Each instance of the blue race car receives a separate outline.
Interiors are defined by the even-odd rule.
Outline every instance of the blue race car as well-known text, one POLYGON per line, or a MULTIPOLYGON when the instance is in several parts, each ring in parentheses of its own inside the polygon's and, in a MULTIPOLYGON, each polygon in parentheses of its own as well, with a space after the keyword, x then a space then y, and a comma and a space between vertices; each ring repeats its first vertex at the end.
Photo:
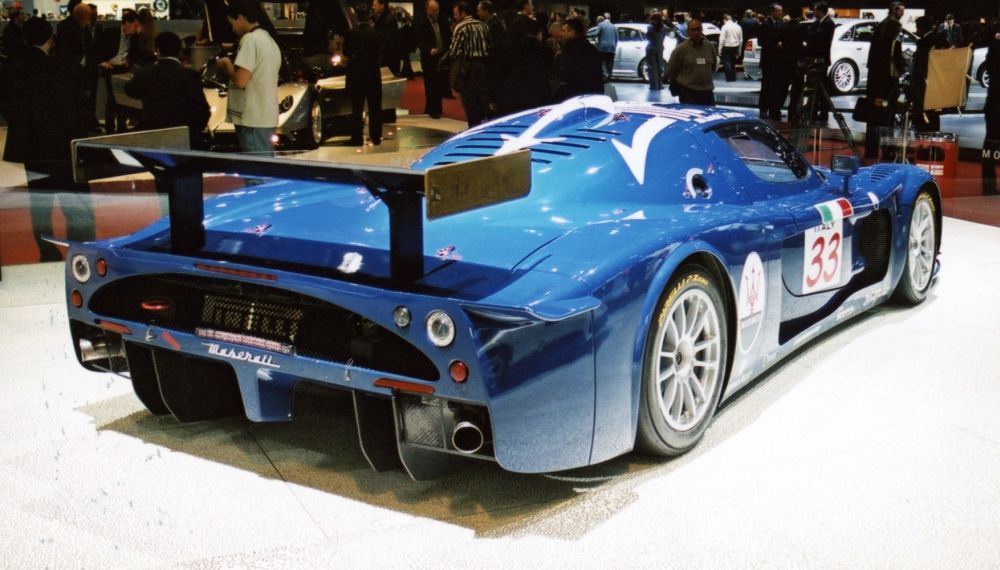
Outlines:
POLYGON ((855 157, 836 157, 832 169, 813 167, 769 125, 737 111, 676 105, 619 103, 593 95, 508 117, 461 133, 402 170, 82 143, 76 161, 93 176, 148 169, 170 190, 170 216, 128 237, 70 245, 66 274, 69 321, 77 356, 85 368, 126 374, 148 410, 187 422, 241 413, 254 422, 291 421, 296 388, 315 384, 352 393, 362 451, 375 470, 403 467, 415 479, 439 476, 464 456, 490 460, 515 472, 549 472, 599 463, 636 449, 664 456, 682 454, 698 443, 721 402, 814 337, 890 298, 910 305, 924 301, 936 276, 941 235, 940 192, 933 178, 918 168, 893 163, 860 168, 855 157), (270 181, 203 201, 203 172, 236 172, 270 181))

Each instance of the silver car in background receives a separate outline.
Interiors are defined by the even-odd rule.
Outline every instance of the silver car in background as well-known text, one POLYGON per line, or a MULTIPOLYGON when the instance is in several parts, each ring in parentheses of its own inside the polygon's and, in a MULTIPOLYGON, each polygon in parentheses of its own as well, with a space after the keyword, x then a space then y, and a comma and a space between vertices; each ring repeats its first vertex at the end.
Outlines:
MULTIPOLYGON (((618 32, 618 41, 612 76, 617 77, 637 78, 644 81, 648 78, 648 66, 646 62, 646 47, 647 43, 646 32, 649 24, 641 23, 620 23, 615 25, 618 32)), ((666 63, 680 39, 672 24, 665 23, 668 33, 664 40, 663 69, 666 70, 666 63)), ((704 36, 717 45, 720 31, 715 25, 708 23, 703 23, 704 36)), ((596 45, 597 35, 597 28, 593 27, 587 33, 587 39, 596 45)))
MULTIPOLYGON (((866 85, 868 72, 867 61, 871 42, 877 21, 868 19, 838 19, 831 48, 831 64, 828 73, 836 94, 845 94, 866 85)), ((750 79, 760 79, 760 46, 757 38, 744 42, 744 74, 750 79)), ((901 30, 900 37, 904 58, 909 62, 916 49, 916 37, 907 30, 901 30)))

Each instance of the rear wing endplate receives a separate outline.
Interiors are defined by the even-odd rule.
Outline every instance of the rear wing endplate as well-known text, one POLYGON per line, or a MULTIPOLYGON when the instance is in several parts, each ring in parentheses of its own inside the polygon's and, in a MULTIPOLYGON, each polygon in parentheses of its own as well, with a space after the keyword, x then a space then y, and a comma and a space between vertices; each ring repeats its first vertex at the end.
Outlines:
POLYGON ((237 174, 243 176, 335 183, 363 187, 388 206, 390 219, 390 270, 393 281, 412 282, 424 276, 423 229, 425 204, 428 219, 434 219, 526 196, 531 190, 531 160, 529 150, 432 168, 424 172, 395 167, 368 166, 189 150, 187 128, 180 127, 80 139, 72 142, 74 177, 79 182, 149 171, 154 176, 158 191, 168 193, 169 202, 171 251, 182 254, 194 253, 205 244, 203 175, 208 172, 237 174))

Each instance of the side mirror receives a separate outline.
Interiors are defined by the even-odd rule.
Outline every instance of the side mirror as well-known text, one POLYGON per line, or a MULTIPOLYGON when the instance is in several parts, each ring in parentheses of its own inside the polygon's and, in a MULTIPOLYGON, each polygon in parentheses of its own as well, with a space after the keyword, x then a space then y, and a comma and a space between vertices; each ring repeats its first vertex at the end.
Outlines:
POLYGON ((858 174, 860 167, 860 161, 857 156, 849 155, 836 155, 832 157, 831 164, 831 170, 836 174, 844 176, 852 176, 858 174))
POLYGON ((857 156, 851 155, 834 155, 831 161, 831 169, 834 173, 843 177, 844 181, 843 191, 847 194, 849 186, 849 181, 852 176, 857 175, 860 169, 860 160, 857 156))

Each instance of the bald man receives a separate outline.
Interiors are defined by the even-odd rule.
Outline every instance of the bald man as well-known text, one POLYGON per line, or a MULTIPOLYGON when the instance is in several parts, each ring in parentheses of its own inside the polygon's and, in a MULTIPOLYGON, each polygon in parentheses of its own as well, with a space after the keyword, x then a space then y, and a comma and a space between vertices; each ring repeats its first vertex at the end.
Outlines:
POLYGON ((415 18, 414 29, 417 45, 420 50, 420 58, 425 90, 425 111, 430 117, 435 119, 440 118, 442 111, 442 98, 445 92, 447 77, 442 77, 438 72, 438 67, 440 60, 450 43, 450 28, 440 19, 440 9, 438 3, 434 0, 428 0, 425 9, 425 13, 415 18))
POLYGON ((76 76, 67 85, 72 85, 73 93, 73 100, 77 102, 75 121, 81 131, 89 131, 96 128, 98 123, 95 117, 96 105, 96 92, 98 84, 98 74, 96 62, 89 62, 85 56, 92 47, 93 41, 93 12, 87 4, 77 2, 72 5, 70 17, 63 20, 57 25, 53 55, 65 64, 67 69, 75 72, 76 76))

